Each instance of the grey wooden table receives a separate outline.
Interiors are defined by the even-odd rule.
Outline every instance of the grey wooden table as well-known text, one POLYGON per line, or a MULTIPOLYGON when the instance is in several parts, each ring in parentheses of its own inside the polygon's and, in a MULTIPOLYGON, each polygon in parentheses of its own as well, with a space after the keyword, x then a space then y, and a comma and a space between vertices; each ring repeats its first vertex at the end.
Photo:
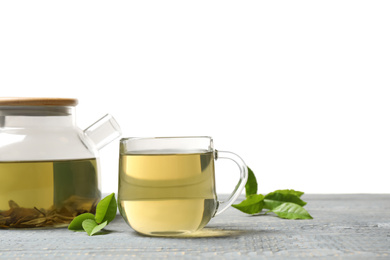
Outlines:
POLYGON ((248 216, 232 208, 212 220, 205 229, 192 237, 178 238, 161 238, 141 236, 136 233, 128 226, 119 215, 106 229, 107 234, 88 237, 86 233, 72 232, 65 229, 31 230, 0 230, 0 259, 87 259, 112 258, 117 259, 134 257, 151 259, 166 258, 177 258, 200 259, 207 258, 230 259, 300 259, 317 257, 325 259, 333 258, 342 259, 390 259, 390 194, 383 195, 304 195, 303 197, 308 203, 305 207, 315 219, 311 220, 284 220, 271 215, 263 216, 248 216))

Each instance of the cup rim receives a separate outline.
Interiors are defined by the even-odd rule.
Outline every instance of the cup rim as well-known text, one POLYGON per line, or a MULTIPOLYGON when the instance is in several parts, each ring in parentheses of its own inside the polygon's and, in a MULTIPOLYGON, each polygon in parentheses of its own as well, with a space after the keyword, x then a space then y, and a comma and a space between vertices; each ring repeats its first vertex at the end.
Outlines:
POLYGON ((157 137, 124 137, 120 139, 120 142, 124 142, 130 140, 144 140, 161 139, 207 139, 212 140, 212 137, 210 136, 161 136, 157 137))

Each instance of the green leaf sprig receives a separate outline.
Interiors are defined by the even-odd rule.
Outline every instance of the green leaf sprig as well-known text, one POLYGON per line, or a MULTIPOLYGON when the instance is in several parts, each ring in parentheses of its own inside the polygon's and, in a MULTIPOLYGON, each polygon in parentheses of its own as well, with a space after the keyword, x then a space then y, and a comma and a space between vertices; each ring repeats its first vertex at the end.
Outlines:
POLYGON ((240 203, 231 205, 235 208, 245 213, 250 214, 259 214, 265 209, 269 209, 264 214, 271 212, 275 213, 278 217, 286 219, 312 219, 312 216, 303 208, 307 203, 300 198, 304 193, 304 192, 292 190, 293 189, 277 190, 266 195, 257 194, 257 190, 258 186, 256 178, 252 170, 248 166, 248 178, 247 182, 245 186, 246 194, 246 199, 240 203))
POLYGON ((103 198, 97 205, 96 210, 96 215, 89 213, 85 213, 80 215, 73 219, 73 221, 69 224, 68 229, 74 231, 85 231, 90 236, 95 234, 102 230, 110 222, 115 219, 117 210, 117 205, 115 197, 115 192, 103 198))

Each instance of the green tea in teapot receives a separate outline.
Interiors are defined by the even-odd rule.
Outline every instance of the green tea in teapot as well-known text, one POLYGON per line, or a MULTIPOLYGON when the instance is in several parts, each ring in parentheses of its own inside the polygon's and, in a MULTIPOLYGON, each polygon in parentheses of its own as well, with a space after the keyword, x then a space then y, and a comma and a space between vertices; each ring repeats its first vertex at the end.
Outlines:
POLYGON ((45 161, 24 161, 0 162, 0 228, 27 228, 42 227, 65 226, 76 216, 82 213, 90 212, 94 213, 97 203, 101 196, 98 183, 97 165, 95 157, 90 159, 67 160, 45 161))

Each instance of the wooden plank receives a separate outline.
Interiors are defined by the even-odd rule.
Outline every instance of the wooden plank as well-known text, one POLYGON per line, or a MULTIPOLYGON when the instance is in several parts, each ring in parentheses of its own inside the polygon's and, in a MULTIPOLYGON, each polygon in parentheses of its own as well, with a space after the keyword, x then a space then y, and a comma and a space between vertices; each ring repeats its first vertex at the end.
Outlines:
POLYGON ((235 209, 231 208, 211 221, 204 230, 193 236, 184 238, 162 238, 142 236, 133 231, 119 215, 105 230, 108 234, 89 237, 84 233, 72 232, 65 229, 30 230, 0 230, 0 259, 26 257, 47 259, 58 258, 97 259, 110 257, 165 258, 175 257, 195 259, 209 257, 232 259, 239 257, 258 259, 277 258, 281 259, 323 257, 355 258, 368 259, 379 258, 390 259, 390 194, 354 195, 304 195, 303 197, 308 203, 305 207, 315 219, 311 220, 283 220, 272 215, 260 216, 248 216, 235 209))

